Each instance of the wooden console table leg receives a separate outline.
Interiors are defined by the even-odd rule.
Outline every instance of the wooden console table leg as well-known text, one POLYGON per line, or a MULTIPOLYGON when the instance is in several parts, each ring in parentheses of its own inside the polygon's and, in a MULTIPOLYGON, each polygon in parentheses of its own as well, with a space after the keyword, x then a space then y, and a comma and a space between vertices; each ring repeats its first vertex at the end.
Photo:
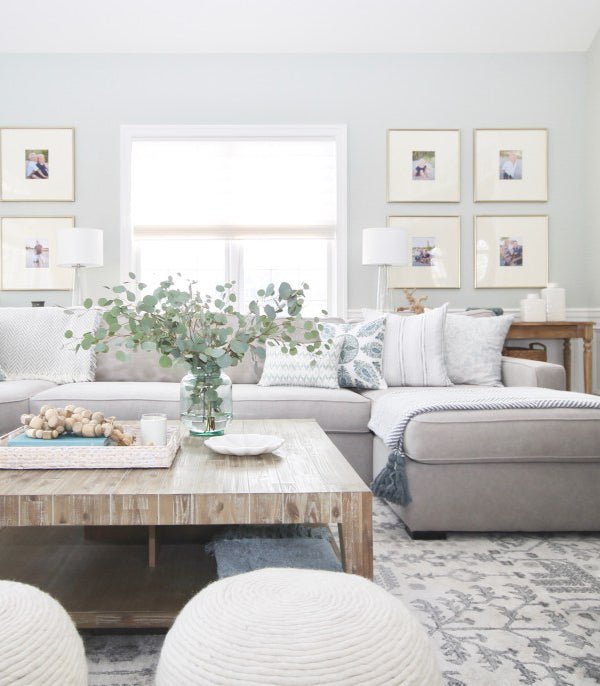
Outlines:
POLYGON ((571 344, 570 339, 564 339, 563 344, 563 362, 566 374, 566 390, 569 391, 571 390, 571 344))
POLYGON ((372 493, 343 493, 342 498, 342 522, 338 526, 343 567, 345 572, 361 575, 369 579, 373 579, 373 545, 372 522, 372 493))
POLYGON ((586 331, 584 333, 583 354, 584 376, 584 389, 585 393, 592 393, 592 344, 593 332, 592 327, 586 327, 586 331))
POLYGON ((150 568, 155 568, 157 564, 157 557, 158 551, 156 526, 152 525, 148 527, 148 564, 150 568))

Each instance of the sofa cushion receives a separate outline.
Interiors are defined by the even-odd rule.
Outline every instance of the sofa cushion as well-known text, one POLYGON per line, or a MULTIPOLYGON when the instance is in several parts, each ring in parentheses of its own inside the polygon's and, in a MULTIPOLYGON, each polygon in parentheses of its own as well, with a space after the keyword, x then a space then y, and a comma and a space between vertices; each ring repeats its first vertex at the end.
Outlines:
POLYGON ((278 418, 314 418, 325 431, 354 432, 359 433, 368 432, 367 426, 370 416, 370 401, 350 389, 331 389, 321 388, 276 386, 266 387, 253 384, 234 384, 233 389, 234 415, 235 419, 278 418))
POLYGON ((5 433, 18 427, 21 414, 29 412, 30 408, 30 397, 43 390, 54 388, 55 386, 52 382, 43 380, 8 380, 0 382, 0 433, 5 433))
POLYGON ((179 397, 180 387, 179 383, 157 382, 96 382, 67 384, 44 390, 31 398, 31 411, 38 411, 43 404, 50 404, 56 406, 63 406, 70 403, 83 406, 89 409, 102 412, 107 416, 114 415, 123 420, 139 419, 141 414, 147 412, 165 412, 169 419, 179 419, 179 397))
MULTIPOLYGON (((600 410, 555 408, 549 409, 463 410, 432 412, 419 415, 410 420, 405 432, 405 451, 413 461, 431 464, 475 462, 521 462, 600 461, 600 410)), ((395 388, 386 390, 361 392, 363 396, 373 401, 390 392, 401 393, 404 389, 395 388)))

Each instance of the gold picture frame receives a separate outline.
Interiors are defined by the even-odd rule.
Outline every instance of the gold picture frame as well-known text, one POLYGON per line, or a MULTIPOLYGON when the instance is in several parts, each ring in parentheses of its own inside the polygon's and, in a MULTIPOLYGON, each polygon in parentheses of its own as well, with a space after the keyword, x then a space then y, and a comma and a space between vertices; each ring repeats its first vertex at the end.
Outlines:
POLYGON ((407 216, 390 215, 387 219, 387 226, 394 228, 402 228, 407 232, 409 248, 409 264, 405 266, 391 266, 388 271, 388 288, 438 288, 458 289, 461 285, 461 217, 457 215, 407 216))
POLYGON ((414 203, 437 202, 461 202, 461 142, 460 129, 388 129, 387 134, 386 178, 387 202, 409 202, 414 203))
POLYGON ((59 229, 75 227, 75 216, 38 217, 23 216, 0 217, 1 259, 1 287, 3 291, 72 290, 74 271, 70 268, 56 266, 57 236, 59 229))
POLYGON ((473 194, 474 202, 548 202, 548 148, 549 136, 547 128, 523 128, 491 129, 473 129, 473 194))
POLYGON ((0 132, 0 199, 4 202, 71 202, 75 200, 75 127, 1 127, 0 132))
POLYGON ((474 219, 473 240, 474 272, 474 285, 475 289, 486 288, 542 288, 547 286, 549 270, 549 215, 476 215, 474 219))

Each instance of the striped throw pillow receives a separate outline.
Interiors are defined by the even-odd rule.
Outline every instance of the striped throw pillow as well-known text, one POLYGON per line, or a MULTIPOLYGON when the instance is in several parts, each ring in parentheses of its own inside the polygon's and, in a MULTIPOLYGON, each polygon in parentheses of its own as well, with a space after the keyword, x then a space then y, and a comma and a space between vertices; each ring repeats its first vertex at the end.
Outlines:
POLYGON ((383 368, 384 378, 388 386, 414 386, 418 387, 435 386, 448 386, 452 384, 447 372, 445 360, 445 328, 447 304, 419 315, 407 316, 387 313, 383 359, 383 368))

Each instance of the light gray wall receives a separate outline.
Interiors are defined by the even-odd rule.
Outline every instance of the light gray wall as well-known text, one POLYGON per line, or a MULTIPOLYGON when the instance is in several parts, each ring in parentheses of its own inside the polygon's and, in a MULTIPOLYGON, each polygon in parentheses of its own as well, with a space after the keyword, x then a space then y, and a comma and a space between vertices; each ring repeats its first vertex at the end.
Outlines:
POLYGON ((592 301, 595 305, 600 305, 600 151, 600 31, 596 37, 587 55, 587 113, 585 155, 587 184, 586 185, 586 242, 590 258, 588 271, 590 292, 592 301))
MULTIPOLYGON (((590 290, 585 276, 586 248, 583 171, 586 86, 586 55, 533 55, 269 56, 28 55, 0 56, 0 126, 33 126, 72 125, 76 127, 76 203, 0 203, 1 216, 75 214, 78 224, 105 229, 106 267, 88 273, 97 295, 100 285, 117 283, 119 272, 119 128, 121 124, 310 124, 347 123, 349 143, 349 308, 375 304, 375 269, 360 265, 362 227, 384 224, 387 214, 460 214, 462 218, 462 289, 429 292, 431 305, 449 300, 452 306, 475 305, 516 306, 524 290, 473 290, 472 221, 473 214, 550 214, 550 278, 567 286, 569 307, 590 305, 590 290), (472 128, 548 127, 550 134, 550 199, 548 203, 473 204, 472 199, 472 128), (385 200, 386 129, 390 128, 460 128, 462 132, 462 202, 458 204, 387 204, 385 200)), ((29 300, 44 298, 50 303, 69 303, 68 293, 0 293, 0 305, 29 304, 29 300)))

